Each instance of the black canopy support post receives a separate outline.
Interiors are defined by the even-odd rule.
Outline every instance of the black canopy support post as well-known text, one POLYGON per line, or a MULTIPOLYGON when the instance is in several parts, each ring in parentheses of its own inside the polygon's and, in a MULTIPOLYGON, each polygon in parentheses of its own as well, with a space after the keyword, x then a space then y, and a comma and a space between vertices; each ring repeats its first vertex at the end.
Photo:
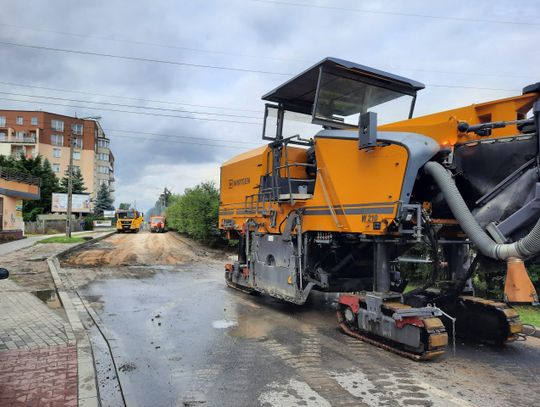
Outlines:
POLYGON ((416 94, 415 94, 412 99, 410 109, 408 118, 411 119, 412 119, 414 112, 417 96, 416 94))
POLYGON ((284 115, 285 111, 283 107, 280 105, 277 113, 277 117, 276 126, 277 126, 276 131, 276 141, 279 141, 283 139, 283 133, 284 115))

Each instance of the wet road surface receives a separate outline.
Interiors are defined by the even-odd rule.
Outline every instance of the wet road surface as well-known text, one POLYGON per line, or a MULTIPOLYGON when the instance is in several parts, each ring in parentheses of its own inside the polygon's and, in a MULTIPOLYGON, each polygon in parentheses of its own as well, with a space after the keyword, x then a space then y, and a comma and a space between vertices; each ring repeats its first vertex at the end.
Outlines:
MULTIPOLYGON (((105 331, 115 359, 127 404, 131 406, 377 406, 533 406, 540 400, 540 340, 533 338, 501 348, 458 343, 455 356, 450 347, 445 357, 429 362, 413 362, 345 336, 336 329, 333 295, 315 295, 305 306, 300 307, 263 296, 252 296, 225 287, 221 263, 192 254, 194 248, 186 245, 174 249, 189 251, 190 261, 182 265, 128 266, 95 270, 94 278, 80 280, 79 293, 93 309, 105 331)), ((82 270, 74 269, 72 274, 81 276, 82 270)), ((86 277, 93 270, 85 269, 86 277)))

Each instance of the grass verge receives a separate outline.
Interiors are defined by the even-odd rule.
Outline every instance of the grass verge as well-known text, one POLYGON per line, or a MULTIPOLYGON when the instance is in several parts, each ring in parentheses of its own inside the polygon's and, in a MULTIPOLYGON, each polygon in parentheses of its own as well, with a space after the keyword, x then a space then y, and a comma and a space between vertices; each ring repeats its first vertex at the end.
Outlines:
POLYGON ((73 244, 82 243, 86 241, 86 240, 80 237, 73 237, 69 238, 65 236, 55 236, 40 240, 36 243, 62 243, 73 244))
POLYGON ((513 308, 518 312, 520 316, 520 320, 524 323, 533 325, 540 328, 540 307, 536 307, 523 305, 514 305, 513 308))

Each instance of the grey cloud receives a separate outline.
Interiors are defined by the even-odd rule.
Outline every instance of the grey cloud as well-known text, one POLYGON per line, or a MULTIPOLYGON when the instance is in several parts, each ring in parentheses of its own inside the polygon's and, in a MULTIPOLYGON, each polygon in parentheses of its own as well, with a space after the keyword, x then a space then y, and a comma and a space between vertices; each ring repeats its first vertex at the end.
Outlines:
MULTIPOLYGON (((483 24, 282 6, 241 0, 219 1, 182 1, 122 2, 103 0, 83 3, 63 0, 45 3, 26 0, 4 1, 2 5, 3 16, 19 16, 9 20, 10 24, 59 31, 72 31, 86 35, 167 44, 178 47, 206 49, 225 52, 215 54, 171 47, 156 47, 3 27, 0 40, 160 59, 224 66, 236 66, 270 71, 296 73, 326 56, 335 56, 395 72, 424 82, 517 89, 540 79, 490 76, 481 74, 491 72, 515 75, 536 75, 540 56, 533 52, 539 28, 515 25, 483 24), (475 72, 481 75, 459 75, 425 71, 429 70, 475 72)), ((4 61, 2 80, 137 98, 166 100, 206 105, 259 109, 261 113, 245 113, 251 115, 262 115, 261 95, 289 78, 281 76, 171 66, 0 46, 0 57, 4 61)), ((117 201, 129 201, 141 178, 158 164, 174 165, 193 164, 199 168, 216 169, 220 163, 249 146, 230 149, 188 144, 141 141, 138 134, 131 140, 110 133, 116 161, 117 175, 124 187, 118 188, 117 201)), ((234 140, 260 141, 260 126, 195 121, 164 117, 116 113, 98 107, 78 108, 0 101, 0 108, 37 108, 67 114, 89 115, 100 114, 105 128, 234 140)), ((342 1, 338 3, 325 0, 315 4, 322 4, 458 17, 537 21, 540 13, 535 1, 525 1, 515 5, 500 1, 468 2, 465 9, 450 3, 421 0, 413 2, 342 1)), ((427 113, 470 103, 510 96, 507 92, 439 88, 429 87, 419 95, 417 112, 427 113)), ((98 101, 178 108, 182 106, 0 86, 0 90, 13 90, 98 101)), ((215 112, 230 112, 225 110, 199 108, 215 112)), ((144 206, 149 207, 154 203, 150 197, 144 206)), ((175 173, 165 175, 173 181, 175 173)))

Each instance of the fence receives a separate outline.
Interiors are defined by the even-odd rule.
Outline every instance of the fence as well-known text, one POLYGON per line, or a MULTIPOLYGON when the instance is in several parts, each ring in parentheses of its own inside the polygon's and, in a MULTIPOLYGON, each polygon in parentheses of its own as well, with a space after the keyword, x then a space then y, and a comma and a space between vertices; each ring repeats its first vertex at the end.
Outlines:
MULTIPOLYGON (((66 229, 66 220, 58 220, 46 220, 29 222, 25 222, 25 234, 47 234, 64 233, 66 229)), ((84 225, 84 221, 75 219, 71 223, 71 231, 74 232, 81 231, 85 230, 84 225)))
POLYGON ((40 178, 21 172, 11 168, 0 167, 0 177, 8 181, 14 181, 28 184, 33 185, 37 185, 39 186, 41 182, 40 178))

